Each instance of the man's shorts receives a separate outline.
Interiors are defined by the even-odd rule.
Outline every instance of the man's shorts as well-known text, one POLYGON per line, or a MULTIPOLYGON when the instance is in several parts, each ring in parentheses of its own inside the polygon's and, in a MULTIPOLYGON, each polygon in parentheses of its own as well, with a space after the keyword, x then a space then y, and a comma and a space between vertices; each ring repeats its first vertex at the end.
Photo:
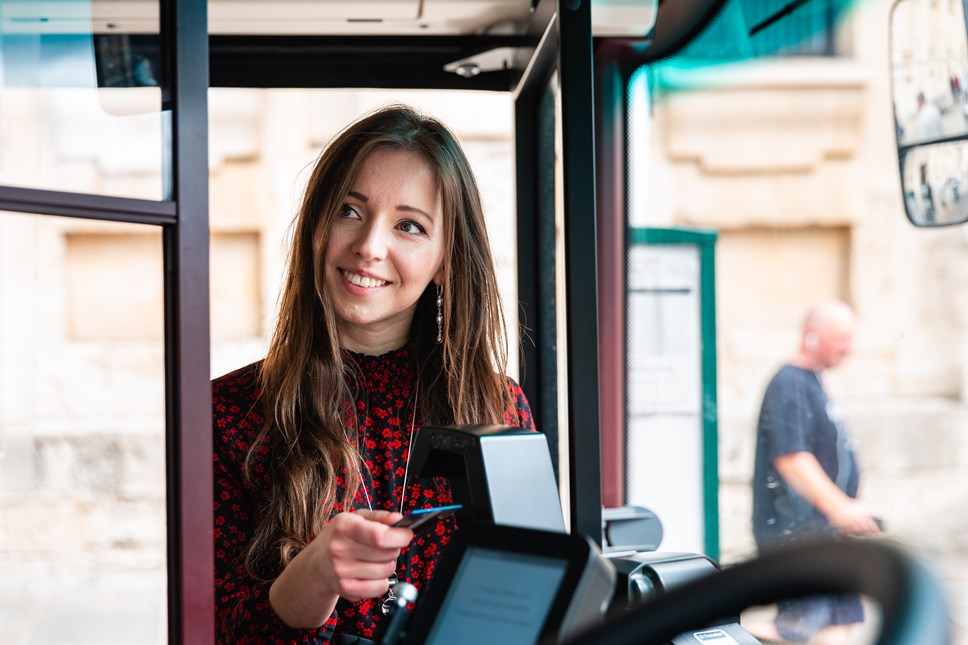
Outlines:
POLYGON ((795 642, 809 642, 819 631, 828 626, 859 623, 864 621, 864 612, 859 596, 855 594, 841 594, 810 597, 801 599, 781 601, 778 604, 778 611, 775 621, 776 630, 783 639, 795 642))

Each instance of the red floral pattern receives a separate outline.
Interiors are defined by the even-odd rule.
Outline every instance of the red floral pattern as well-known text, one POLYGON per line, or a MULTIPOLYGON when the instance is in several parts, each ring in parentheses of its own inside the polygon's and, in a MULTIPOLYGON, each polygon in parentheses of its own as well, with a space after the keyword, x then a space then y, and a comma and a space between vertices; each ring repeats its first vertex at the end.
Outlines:
MULTIPOLYGON (((215 580, 216 594, 216 630, 218 643, 327 644, 337 633, 377 640, 384 618, 380 609, 383 598, 367 599, 353 603, 341 599, 329 620, 318 629, 292 629, 273 612, 268 599, 271 582, 253 579, 245 570, 244 557, 257 523, 259 510, 268 503, 269 473, 268 445, 260 446, 254 456, 252 481, 244 476, 245 455, 265 421, 258 381, 259 362, 218 378, 213 383, 215 580)), ((375 357, 351 353, 358 367, 361 386, 355 400, 360 451, 365 465, 360 473, 365 485, 356 491, 354 509, 367 508, 367 493, 374 509, 399 510, 414 411, 413 395, 416 373, 412 352, 406 348, 375 357)), ((441 519, 433 529, 419 532, 400 557, 397 573, 401 580, 409 581, 419 589, 432 578, 442 552, 456 526, 454 518, 441 519)), ((447 504, 452 500, 446 479, 408 477, 404 511, 447 504)), ((513 403, 505 413, 506 425, 534 429, 529 406, 520 388, 511 378, 507 381, 513 403)), ((341 475, 336 482, 341 488, 344 479, 341 475)), ((414 427, 420 428, 419 414, 414 427)), ((333 513, 344 509, 338 504, 333 513)))

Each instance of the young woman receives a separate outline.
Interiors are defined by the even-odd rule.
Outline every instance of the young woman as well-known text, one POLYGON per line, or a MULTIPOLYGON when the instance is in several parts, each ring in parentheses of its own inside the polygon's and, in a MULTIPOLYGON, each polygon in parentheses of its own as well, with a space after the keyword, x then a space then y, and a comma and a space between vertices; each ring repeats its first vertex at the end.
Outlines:
POLYGON ((215 468, 216 627, 219 642, 323 643, 380 638, 390 578, 407 581, 419 588, 430 578, 456 524, 451 517, 415 537, 409 529, 390 527, 405 512, 451 502, 447 481, 412 477, 408 462, 413 435, 424 424, 500 423, 533 429, 529 407, 518 385, 504 375, 507 341, 479 192, 468 162, 453 134, 444 125, 405 106, 391 106, 364 117, 338 135, 316 163, 298 216, 277 324, 265 359, 217 379, 213 384, 215 468))

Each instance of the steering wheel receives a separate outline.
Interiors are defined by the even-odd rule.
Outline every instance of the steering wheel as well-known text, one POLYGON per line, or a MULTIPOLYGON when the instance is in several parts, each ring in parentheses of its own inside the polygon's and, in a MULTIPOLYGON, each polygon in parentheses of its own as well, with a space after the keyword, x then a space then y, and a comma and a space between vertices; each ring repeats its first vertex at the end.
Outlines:
POLYGON ((563 641, 567 645, 591 645, 597 643, 640 645, 661 645, 684 632, 701 629, 724 617, 736 616, 746 608, 809 595, 833 593, 862 593, 877 602, 882 615, 876 645, 949 645, 950 631, 946 600, 938 582, 926 568, 899 546, 881 539, 832 540, 801 542, 776 548, 754 559, 729 567, 688 583, 563 641))

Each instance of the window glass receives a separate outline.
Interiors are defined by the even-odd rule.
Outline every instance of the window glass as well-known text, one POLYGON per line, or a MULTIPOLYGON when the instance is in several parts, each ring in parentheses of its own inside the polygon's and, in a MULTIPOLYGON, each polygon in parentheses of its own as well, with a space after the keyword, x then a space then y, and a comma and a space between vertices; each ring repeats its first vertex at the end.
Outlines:
POLYGON ((154 2, 133 4, 76 0, 68 2, 3 2, 0 11, 0 185, 163 200, 162 162, 164 151, 158 46, 158 5, 154 2), (125 16, 113 15, 120 9, 125 9, 125 16))
POLYGON ((0 642, 15 644, 96 643, 167 643, 165 429, 162 273, 160 230, 153 228, 0 212, 0 642))

